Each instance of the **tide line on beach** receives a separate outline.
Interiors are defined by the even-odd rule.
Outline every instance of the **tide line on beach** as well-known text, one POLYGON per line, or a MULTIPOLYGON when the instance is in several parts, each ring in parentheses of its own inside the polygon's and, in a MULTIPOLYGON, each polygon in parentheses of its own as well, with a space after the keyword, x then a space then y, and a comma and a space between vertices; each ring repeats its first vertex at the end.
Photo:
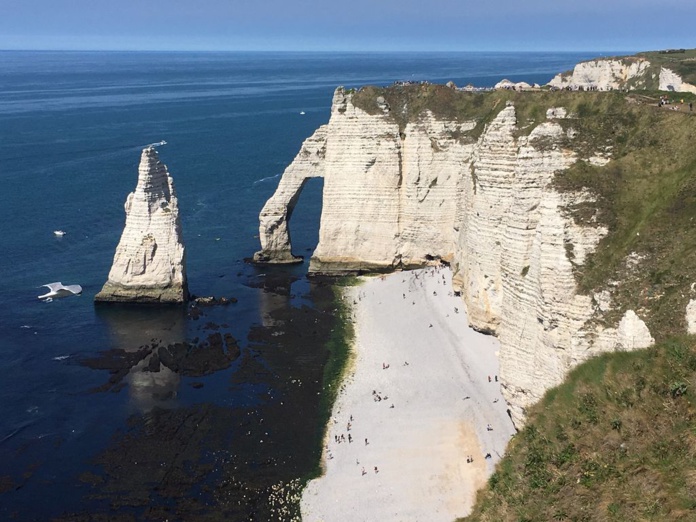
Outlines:
POLYGON ((300 503, 304 522, 396 520, 447 522, 470 513, 476 490, 483 486, 514 432, 497 380, 499 344, 495 338, 478 333, 469 328, 463 301, 454 294, 451 284, 452 272, 444 266, 368 278, 360 286, 346 288, 345 297, 352 307, 355 324, 355 359, 342 385, 329 422, 323 455, 324 475, 307 484, 300 503))

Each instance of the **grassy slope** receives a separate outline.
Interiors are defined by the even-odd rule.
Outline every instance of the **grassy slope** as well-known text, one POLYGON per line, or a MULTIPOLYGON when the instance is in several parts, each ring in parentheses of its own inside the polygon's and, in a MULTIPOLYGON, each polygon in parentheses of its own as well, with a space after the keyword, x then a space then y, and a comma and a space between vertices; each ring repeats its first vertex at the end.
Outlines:
POLYGON ((696 516, 696 346, 693 339, 680 338, 640 352, 609 354, 594 359, 574 370, 563 385, 549 391, 543 400, 530 410, 528 425, 511 442, 506 455, 489 481, 488 488, 479 493, 475 510, 467 521, 582 521, 695 520, 696 516))

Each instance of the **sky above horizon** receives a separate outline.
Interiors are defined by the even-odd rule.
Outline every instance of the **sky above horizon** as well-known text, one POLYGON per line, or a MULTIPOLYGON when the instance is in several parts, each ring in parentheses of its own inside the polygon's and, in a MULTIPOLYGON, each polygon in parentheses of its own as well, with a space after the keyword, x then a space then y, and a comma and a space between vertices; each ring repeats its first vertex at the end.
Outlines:
POLYGON ((587 0, 569 3, 556 0, 493 0, 488 2, 465 0, 354 0, 342 3, 312 0, 31 0, 0 0, 0 50, 205 50, 392 51, 634 51, 696 47, 694 25, 696 6, 692 0, 662 0, 658 3, 645 0, 587 0))

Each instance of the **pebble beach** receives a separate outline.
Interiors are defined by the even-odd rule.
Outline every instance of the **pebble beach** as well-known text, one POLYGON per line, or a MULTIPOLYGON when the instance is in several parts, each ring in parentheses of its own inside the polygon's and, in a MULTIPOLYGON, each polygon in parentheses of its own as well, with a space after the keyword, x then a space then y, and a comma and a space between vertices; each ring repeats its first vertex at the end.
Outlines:
POLYGON ((323 452, 323 475, 309 483, 304 491, 301 506, 303 520, 308 522, 353 521, 451 521, 470 512, 478 489, 484 485, 514 432, 497 380, 498 366, 498 341, 469 328, 464 303, 453 291, 451 269, 442 266, 367 278, 359 286, 347 288, 344 296, 352 307, 355 332, 354 355, 333 409, 323 452))

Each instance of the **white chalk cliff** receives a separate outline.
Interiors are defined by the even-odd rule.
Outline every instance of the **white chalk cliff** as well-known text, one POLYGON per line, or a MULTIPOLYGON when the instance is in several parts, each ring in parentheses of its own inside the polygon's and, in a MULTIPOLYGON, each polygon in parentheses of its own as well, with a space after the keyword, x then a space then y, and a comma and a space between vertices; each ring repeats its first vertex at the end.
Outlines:
POLYGON ((385 101, 377 100, 381 111, 366 112, 352 103, 352 95, 339 88, 335 93, 330 121, 307 140, 280 182, 277 190, 261 212, 262 250, 256 256, 260 261, 293 260, 286 224, 303 183, 310 177, 324 176, 323 204, 319 242, 310 263, 310 271, 328 273, 421 266, 437 258, 451 262, 455 271, 454 282, 463 297, 472 327, 500 337, 501 384, 515 422, 523 423, 526 408, 541 398, 546 389, 560 383, 570 369, 599 352, 646 347, 654 342, 641 319, 630 310, 616 328, 599 327, 591 319, 602 313, 591 296, 578 294, 572 265, 581 265, 607 231, 601 227, 578 226, 565 209, 577 203, 594 201, 588 192, 557 192, 552 184, 555 174, 583 158, 564 146, 575 134, 559 124, 568 114, 562 107, 549 108, 546 121, 521 135, 514 105, 497 108, 497 114, 476 139, 461 139, 477 125, 474 121, 442 121, 426 111, 419 119, 400 128, 385 101))
POLYGON ((143 149, 138 172, 138 181, 135 191, 128 195, 125 205, 126 224, 116 251, 108 279, 103 288, 95 297, 96 302, 179 303, 186 301, 188 296, 184 248, 178 210, 178 203, 172 179, 165 166, 159 160, 157 152, 153 146, 143 149))
POLYGON ((430 115, 400 131, 398 124, 388 119, 386 107, 382 116, 372 116, 352 105, 350 95, 339 89, 335 92, 329 125, 321 127, 303 144, 299 154, 285 172, 275 193, 260 212, 261 251, 255 254, 255 261, 271 263, 295 262, 297 258, 291 255, 287 224, 304 182, 311 177, 324 177, 323 202, 319 242, 311 261, 311 270, 325 272, 419 266, 435 255, 451 261, 454 253, 454 223, 457 207, 462 162, 470 157, 474 146, 462 144, 452 136, 462 131, 472 129, 476 123, 456 123, 439 121, 430 115))
POLYGON ((656 85, 659 90, 679 92, 696 92, 696 86, 684 82, 681 77, 670 69, 655 65, 645 58, 633 57, 615 58, 599 59, 578 63, 571 72, 556 75, 547 85, 558 88, 563 88, 605 91, 609 90, 649 88, 656 85))
POLYGON ((684 82, 680 76, 669 69, 664 67, 660 69, 659 80, 659 90, 668 91, 696 93, 696 86, 688 83, 684 82))

